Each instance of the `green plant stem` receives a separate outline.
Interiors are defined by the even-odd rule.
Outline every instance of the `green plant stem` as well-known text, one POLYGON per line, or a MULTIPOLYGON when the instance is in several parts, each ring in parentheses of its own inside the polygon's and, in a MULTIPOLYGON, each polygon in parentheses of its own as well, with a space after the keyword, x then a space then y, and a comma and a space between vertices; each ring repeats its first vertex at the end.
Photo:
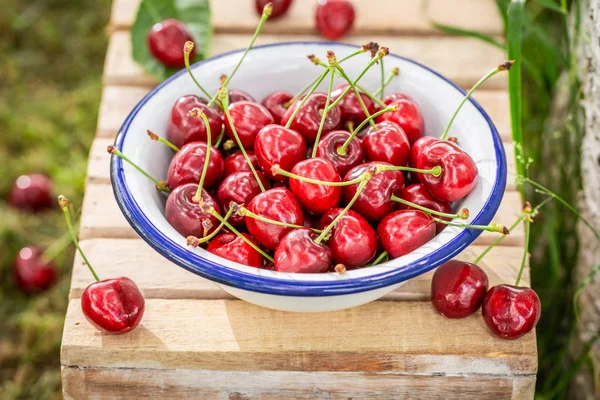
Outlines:
POLYGON ((331 95, 333 88, 333 84, 335 75, 333 69, 330 69, 330 79, 328 89, 327 96, 322 115, 320 123, 315 140, 311 156, 312 158, 316 157, 318 145, 320 141, 321 136, 327 115, 327 108, 329 104, 331 99, 331 95))
POLYGON ((163 19, 161 17, 154 5, 152 1, 146 1, 141 3, 145 4, 145 5, 155 24, 158 23, 162 22, 163 19))
POLYGON ((504 226, 493 223, 490 225, 473 225, 469 224, 457 223, 450 221, 448 221, 434 217, 431 218, 435 221, 446 225, 459 227, 467 229, 473 229, 492 232, 503 233, 503 230, 506 229, 504 226))
POLYGON ((78 242, 77 235, 75 231, 73 226, 69 208, 70 201, 60 194, 59 199, 59 204, 63 212, 68 229, 72 240, 74 244, 81 256, 96 281, 100 280, 98 276, 85 255, 78 242))
POLYGON ((282 169, 275 165, 272 170, 273 175, 281 175, 293 179, 300 181, 317 185, 328 186, 334 186, 338 187, 349 186, 359 183, 363 181, 362 175, 359 177, 349 181, 333 182, 323 181, 310 178, 302 176, 286 171, 282 169))
MULTIPOLYGON (((57 256, 65 250, 72 241, 70 233, 68 231, 62 235, 59 239, 55 241, 49 246, 45 250, 41 256, 42 260, 46 262, 50 262, 54 260, 57 256)), ((76 230, 79 230, 77 225, 73 228, 76 230)))
POLYGON ((383 108, 387 107, 388 106, 384 103, 378 98, 377 98, 375 93, 371 93, 362 86, 357 84, 355 86, 362 92, 369 97, 372 101, 376 102, 379 106, 383 108))
POLYGON ((205 125, 206 129, 207 139, 207 147, 204 164, 197 191, 194 197, 195 202, 199 202, 202 198, 202 191, 210 160, 212 142, 211 139, 211 131, 210 124, 207 117, 203 112, 199 111, 199 116, 203 121, 205 125))
POLYGON ((201 238, 196 238, 197 240, 197 245, 207 242, 213 238, 222 230, 223 226, 225 226, 225 221, 228 221, 228 220, 231 216, 233 212, 233 208, 229 208, 229 209, 223 219, 224 221, 221 221, 219 225, 213 232, 208 235, 201 238))
POLYGON ((365 120, 358 125, 344 143, 344 144, 337 149, 337 153, 342 156, 346 155, 347 148, 351 142, 367 123, 372 123, 373 125, 373 120, 379 116, 387 112, 392 111, 397 109, 397 105, 393 104, 373 114, 368 116, 365 120))
MULTIPOLYGON (((348 83, 354 92, 365 114, 366 118, 373 128, 373 129, 378 130, 373 120, 369 111, 364 102, 361 95, 356 86, 341 67, 337 64, 336 68, 342 76, 348 83)), ((324 109, 327 110, 327 107, 324 109)))
POLYGON ((147 129, 147 133, 151 140, 157 141, 169 147, 176 152, 178 152, 179 148, 172 143, 166 139, 153 132, 147 129))
POLYGON ((382 252, 369 266, 374 266, 378 264, 385 258, 389 255, 388 254, 386 251, 382 252))
POLYGON ((525 218, 525 241, 523 255, 521 265, 515 282, 515 286, 518 286, 522 277, 523 271, 524 271, 529 251, 530 231, 531 221, 527 218, 525 218))
MULTIPOLYGON (((184 61, 186 69, 189 75, 198 88, 200 89, 207 98, 211 98, 211 95, 204 88, 196 79, 191 69, 189 56, 190 58, 191 48, 190 51, 184 51, 184 61)), ((221 109, 223 108, 221 104, 217 104, 221 109)))
POLYGON ((109 153, 113 154, 119 157, 128 163, 145 176, 153 182, 155 183, 157 188, 162 191, 166 193, 171 193, 170 189, 166 187, 163 183, 157 180, 150 175, 136 164, 129 159, 122 153, 118 149, 113 146, 108 146, 109 153))
MULTIPOLYGON (((314 92, 330 71, 329 72, 329 66, 319 77, 314 85, 306 95, 299 105, 295 107, 294 111, 287 122, 285 128, 289 129, 295 118, 302 106, 307 102, 309 98, 314 92)), ((323 113, 330 112, 331 110, 324 109, 323 113)))
POLYGON ((225 125, 224 122, 221 126, 221 131, 215 143, 214 147, 217 148, 220 146, 222 141, 224 137, 225 129, 225 125))
MULTIPOLYGON (((384 94, 384 89, 390 84, 393 79, 393 78, 397 76, 396 70, 395 70, 391 72, 390 73, 388 77, 385 81, 382 81, 382 85, 377 91, 372 94, 375 96, 380 95, 383 100, 384 94)), ((381 101, 379 101, 380 105, 385 103, 381 101)))
POLYGON ((390 166, 378 165, 378 171, 403 171, 419 173, 426 174, 431 174, 435 177, 440 177, 443 171, 441 166, 435 166, 431 169, 428 170, 409 167, 399 166, 390 166))
POLYGON ((468 213, 464 215, 462 214, 455 214, 445 213, 430 209, 408 201, 398 197, 392 194, 391 200, 397 202, 424 212, 431 215, 435 215, 441 217, 449 218, 454 219, 464 219, 468 218, 468 213))
POLYGON ((274 262, 273 258, 266 253, 252 242, 244 236, 234 227, 227 221, 225 220, 221 216, 216 210, 212 209, 210 213, 222 223, 230 230, 244 241, 255 250, 268 260, 274 262))
POLYGON ((291 99, 287 102, 282 105, 286 108, 288 108, 307 91, 313 87, 319 82, 320 83, 319 79, 320 79, 322 75, 319 75, 314 79, 307 85, 298 93, 291 99))
POLYGON ((384 60, 382 59, 380 63, 381 79, 381 86, 379 96, 380 94, 380 100, 383 100, 384 96, 384 91, 386 84, 385 75, 384 60))
POLYGON ((339 59, 339 63, 341 63, 357 55, 364 53, 366 51, 362 48, 346 56, 340 60, 339 59))
MULTIPOLYGON (((292 228, 297 229, 306 228, 303 226, 298 225, 294 224, 291 224, 275 220, 262 216, 256 214, 250 211, 244 207, 240 207, 240 215, 245 216, 267 223, 279 226, 292 228)), ((311 228, 314 231, 318 233, 322 232, 322 230, 311 228)))

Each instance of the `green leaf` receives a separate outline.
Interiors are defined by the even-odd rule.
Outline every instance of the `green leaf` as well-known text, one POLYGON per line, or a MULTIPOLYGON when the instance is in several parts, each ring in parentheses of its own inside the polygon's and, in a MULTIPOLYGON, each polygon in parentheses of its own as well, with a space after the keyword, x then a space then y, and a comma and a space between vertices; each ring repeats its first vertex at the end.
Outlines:
POLYGON ((566 2, 563 0, 563 3, 561 7, 552 0, 535 0, 535 2, 544 7, 562 14, 566 14, 567 13, 566 2))
POLYGON ((209 0, 142 0, 139 7, 136 17, 131 29, 132 55, 134 60, 147 72, 162 81, 179 70, 165 67, 149 53, 146 42, 148 33, 154 24, 170 18, 177 19, 184 23, 191 34, 195 45, 196 55, 192 63, 208 56, 212 33, 209 0))
POLYGON ((459 27, 442 24, 434 21, 430 21, 430 24, 437 29, 449 34, 467 37, 475 38, 499 48, 504 50, 507 47, 502 43, 492 36, 481 32, 459 28, 459 27))

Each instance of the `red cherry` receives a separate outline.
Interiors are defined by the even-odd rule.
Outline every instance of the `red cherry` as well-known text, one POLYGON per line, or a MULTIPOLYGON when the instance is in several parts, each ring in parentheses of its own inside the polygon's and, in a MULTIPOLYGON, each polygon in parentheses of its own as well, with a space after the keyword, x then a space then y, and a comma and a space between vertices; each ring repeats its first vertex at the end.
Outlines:
MULTIPOLYGON (((290 224, 303 226, 303 214, 300 206, 293 194, 284 188, 273 188, 258 195, 248 204, 247 209, 253 213, 266 218, 290 224)), ((271 250, 275 250, 281 240, 292 228, 280 226, 265 222, 246 216, 245 220, 247 228, 251 235, 264 246, 271 250)))
MULTIPOLYGON (((326 93, 316 92, 311 94, 308 100, 300 109, 296 115, 290 127, 302 135, 309 144, 315 142, 322 117, 321 113, 325 106, 327 97, 326 93)), ((322 131, 322 135, 338 128, 341 123, 341 110, 337 105, 328 113, 325 119, 322 131)), ((297 107, 303 100, 305 96, 302 96, 286 110, 281 121, 281 125, 286 125, 297 107)))
POLYGON ((488 278, 485 272, 478 266, 471 263, 455 260, 450 260, 438 267, 435 272, 432 280, 431 291, 431 300, 434 307, 439 313, 449 318, 463 318, 472 314, 477 311, 483 302, 488 286, 488 278))
POLYGON ((168 140, 178 147, 182 147, 184 144, 196 141, 207 141, 207 134, 204 119, 190 116, 190 111, 196 108, 205 114, 209 122, 211 130, 212 137, 216 138, 221 131, 222 121, 221 114, 213 108, 207 107, 207 100, 198 97, 194 95, 187 95, 178 99, 171 111, 171 115, 167 129, 167 136, 168 140))
POLYGON ((407 96, 400 94, 394 94, 387 97, 383 102, 388 106, 395 103, 398 107, 397 110, 388 112, 381 115, 375 120, 378 122, 389 121, 397 124, 403 129, 408 138, 411 145, 420 137, 424 135, 425 129, 425 125, 424 120, 418 107, 414 101, 407 96))
POLYGON ((15 258, 13 265, 13 272, 16 283, 23 292, 27 294, 32 294, 44 291, 53 286, 56 281, 57 275, 57 266, 52 262, 47 262, 42 258, 43 250, 39 248, 27 246, 21 249, 15 258))
POLYGON ((366 156, 369 161, 381 161, 389 163, 396 166, 406 166, 409 160, 411 148, 408 138, 402 129, 394 123, 377 123, 377 130, 370 128, 367 132, 362 142, 362 146, 366 156))
MULTIPOLYGON (((227 176, 221 183, 218 189, 217 198, 225 213, 229 208, 229 204, 233 201, 239 205, 246 205, 262 191, 259 186, 254 175, 251 171, 239 171, 227 176)), ((237 215, 232 215, 228 220, 231 224, 236 225, 244 224, 244 217, 237 215)), ((266 190, 270 188, 269 181, 261 172, 257 171, 258 175, 266 190)))
MULTIPOLYGON (((400 197, 405 200, 423 207, 440 212, 447 213, 451 213, 452 211, 449 203, 435 199, 427 190, 424 185, 418 183, 407 186, 402 192, 400 197)), ((436 224, 436 232, 438 233, 442 231, 447 225, 438 221, 436 224)), ((398 204, 398 209, 414 209, 402 204, 398 204)), ((437 217, 449 221, 451 220, 445 217, 437 217)))
POLYGON ((350 136, 349 132, 340 130, 336 130, 329 133, 319 142, 317 150, 317 156, 331 162, 336 168, 341 176, 345 176, 349 170, 359 165, 363 162, 364 155, 360 139, 355 138, 351 141, 346 149, 346 154, 342 156, 337 151, 346 141, 350 136))
MULTIPOLYGON (((211 240, 207 248, 208 251, 221 257, 245 265, 260 268, 263 266, 263 256, 241 238, 235 234, 231 233, 223 233, 211 240)), ((253 243, 258 246, 256 240, 246 233, 241 233, 241 235, 248 239, 253 243)))
POLYGON ((436 233, 435 223, 432 218, 423 212, 418 210, 400 210, 390 214, 382 220, 377 229, 377 233, 379 237, 383 247, 391 257, 397 258, 407 254, 417 249, 435 237, 436 233))
MULTIPOLYGON (((227 156, 224 160, 224 172, 223 176, 226 177, 236 172, 243 171, 251 171, 251 170, 242 152, 241 151, 237 151, 227 156)), ((252 164, 257 170, 259 166, 256 156, 253 151, 249 150, 246 150, 246 153, 252 164)))
POLYGON ((37 212, 52 208, 55 204, 52 192, 54 187, 50 178, 40 174, 32 174, 30 175, 22 175, 17 178, 12 187, 8 196, 8 203, 12 206, 18 209, 37 212))
POLYGON ((541 303, 539 297, 533 289, 525 287, 520 287, 504 284, 491 287, 484 298, 482 312, 483 318, 487 325, 496 336, 506 339, 516 339, 523 336, 533 330, 539 320, 541 312, 541 303))
MULTIPOLYGON (((245 149, 253 149, 256 136, 260 130, 266 126, 274 123, 274 120, 270 112, 263 106, 259 104, 246 101, 240 101, 229 105, 229 113, 239 138, 245 149)), ((229 119, 225 116, 226 135, 231 139, 235 140, 229 119)))
MULTIPOLYGON (((320 215, 331 209, 339 204, 341 197, 341 187, 320 185, 314 184, 291 178, 289 182, 290 189, 296 198, 305 209, 314 214, 320 215)), ((341 182, 341 178, 334 166, 331 162, 321 158, 312 158, 300 162, 293 167, 291 172, 300 176, 311 179, 329 182, 341 182)))
POLYGON ((305 140, 300 134, 293 130, 277 125, 269 125, 264 128, 258 133, 255 143, 255 153, 259 164, 263 171, 268 177, 281 181, 285 181, 288 179, 280 175, 273 176, 271 169, 274 165, 279 165, 283 170, 290 171, 293 166, 305 158, 307 150, 305 140))
POLYGON ((322 273, 327 272, 332 263, 332 256, 331 251, 327 245, 315 242, 316 234, 310 229, 303 228, 301 229, 295 229, 288 233, 281 241, 275 250, 274 259, 275 270, 279 272, 304 273, 322 273))
MULTIPOLYGON (((370 221, 379 221, 395 209, 396 203, 390 199, 392 194, 400 196, 404 186, 404 178, 401 171, 382 171, 374 175, 368 182, 352 207, 352 208, 370 221)), ((350 181, 358 178, 366 172, 375 169, 377 165, 385 165, 389 166, 390 164, 379 162, 370 162, 358 166, 350 170, 343 181, 350 181)), ((346 202, 350 202, 359 187, 359 183, 352 185, 343 187, 343 197, 346 202)))
POLYGON ((231 104, 243 101, 249 102, 256 103, 256 101, 251 95, 244 91, 237 89, 233 89, 228 91, 229 97, 229 102, 230 106, 231 104))
POLYGON ((477 183, 477 168, 471 157, 452 142, 439 140, 430 144, 422 149, 417 160, 417 168, 422 169, 431 169, 437 166, 441 166, 442 172, 440 176, 436 177, 432 174, 418 174, 418 178, 426 187, 429 192, 437 199, 443 201, 452 202, 463 198, 468 195, 477 183))
POLYGON ((145 301, 143 296, 136 284, 131 279, 124 277, 108 279, 92 283, 84 291, 81 298, 81 304, 82 310, 87 320, 98 329, 109 334, 123 334, 129 332, 138 326, 143 316, 145 309, 145 301))
MULTIPOLYGON (((331 236, 327 243, 331 250, 334 263, 340 263, 348 267, 364 265, 370 261, 374 256, 379 246, 376 233, 367 220, 359 214, 350 209, 337 223, 331 231, 331 236)), ((323 215, 320 220, 318 225, 318 229, 323 229, 331 223, 343 210, 342 208, 333 208, 323 215)))
MULTIPOLYGON (((171 226, 184 237, 193 236, 200 238, 205 237, 205 227, 203 223, 209 223, 211 228, 206 231, 207 234, 213 231, 220 223, 213 215, 205 213, 198 203, 192 200, 198 189, 198 185, 189 183, 179 186, 170 193, 165 206, 165 217, 171 226)), ((202 201, 208 206, 212 206, 216 211, 220 213, 219 205, 207 191, 202 189, 202 201)))
MULTIPOLYGON (((358 125, 364 121, 367 117, 362 106, 353 90, 351 90, 338 104, 342 114, 342 120, 345 122, 351 121, 358 125)), ((376 106, 372 99, 365 94, 359 91, 362 99, 370 115, 376 112, 376 106)), ((350 84, 344 84, 333 90, 331 96, 331 101, 335 101, 347 88, 350 84)))
MULTIPOLYGON (((175 154, 170 163, 168 171, 168 186, 173 189, 183 184, 190 183, 198 183, 201 177, 206 157, 207 144, 203 142, 193 142, 185 145, 175 154)), ((211 150, 208 167, 204 183, 204 188, 210 189, 216 186, 223 176, 224 162, 220 153, 215 147, 211 146, 211 150)))
MULTIPOLYGON (((193 37, 181 21, 174 19, 168 19, 161 22, 154 24, 147 36, 147 45, 150 52, 160 63, 169 68, 183 68, 185 65, 183 48, 187 41, 193 41, 193 37)), ((190 54, 190 60, 193 60, 195 56, 195 48, 190 54)))
POLYGON ((287 12, 289 8, 292 3, 292 0, 255 0, 255 4, 257 15, 261 16, 264 8, 268 3, 272 3, 272 12, 269 18, 271 20, 279 17, 283 15, 287 12))
POLYGON ((338 39, 351 29, 355 19, 355 12, 354 8, 350 2, 345 0, 319 0, 315 15, 315 20, 316 26, 320 33, 327 38, 332 39, 338 39))
POLYGON ((439 139, 429 136, 423 136, 418 139, 411 145, 410 164, 411 167, 416 168, 417 162, 423 149, 429 145, 435 142, 439 141, 439 139))
POLYGON ((274 91, 268 95, 262 100, 261 104, 266 108, 267 108, 273 117, 276 123, 280 123, 287 109, 284 105, 292 99, 293 95, 285 91, 274 91))

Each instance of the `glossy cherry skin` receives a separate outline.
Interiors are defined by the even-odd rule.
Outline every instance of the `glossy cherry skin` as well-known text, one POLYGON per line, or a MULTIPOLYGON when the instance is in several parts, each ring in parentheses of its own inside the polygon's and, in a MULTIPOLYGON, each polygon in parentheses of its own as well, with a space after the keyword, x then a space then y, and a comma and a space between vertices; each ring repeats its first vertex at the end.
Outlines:
POLYGON ((36 212, 44 211, 53 207, 55 203, 55 199, 53 195, 53 184, 49 177, 39 174, 32 174, 19 176, 14 183, 8 196, 8 203, 13 207, 18 209, 36 212))
MULTIPOLYGON (((331 231, 331 238, 326 242, 331 250, 334 263, 338 264, 340 263, 347 267, 366 265, 375 255, 379 245, 375 231, 364 217, 352 210, 348 210, 348 212, 339 220, 331 231)), ((333 208, 323 215, 320 220, 318 225, 318 229, 323 229, 331 223, 341 212, 343 208, 333 208)))
MULTIPOLYGON (((440 212, 446 213, 450 213, 452 212, 450 203, 442 201, 436 199, 429 193, 424 185, 418 183, 416 184, 412 184, 406 187, 402 192, 400 197, 405 200, 423 207, 440 212)), ((436 232, 439 233, 448 225, 440 222, 436 224, 436 232)), ((415 209, 413 208, 402 204, 398 204, 398 209, 415 209)), ((441 217, 437 217, 441 219, 450 220, 449 218, 441 217)))
MULTIPOLYGON (((184 46, 187 41, 193 41, 193 37, 181 21, 174 19, 168 19, 161 22, 154 24, 147 36, 147 45, 150 52, 160 63, 169 68, 181 68, 185 67, 184 54, 183 50, 184 46)), ((195 47, 190 54, 190 60, 193 60, 195 56, 195 47)))
MULTIPOLYGON (((205 229, 203 222, 207 221, 212 226, 207 230, 206 234, 211 233, 219 225, 219 221, 212 215, 204 212, 197 202, 192 200, 198 190, 198 185, 189 183, 179 186, 170 193, 165 206, 165 217, 171 226, 184 237, 193 236, 200 238, 205 237, 205 229)), ((212 206, 216 211, 220 213, 220 208, 217 202, 204 188, 202 191, 202 200, 208 206, 212 206)))
POLYGON ((410 144, 408 138, 402 129, 396 123, 376 123, 377 130, 370 128, 362 141, 362 145, 366 158, 370 161, 382 161, 397 166, 407 166, 410 156, 410 144))
POLYGON ((322 273, 327 272, 332 263, 332 256, 331 251, 328 246, 323 243, 316 243, 315 240, 318 235, 311 230, 306 228, 295 229, 288 233, 281 241, 275 250, 274 261, 275 271, 293 273, 322 273))
POLYGON ((229 96, 229 102, 230 106, 231 104, 243 101, 249 102, 256 103, 256 101, 251 95, 244 91, 237 89, 232 89, 228 92, 229 96))
MULTIPOLYGON (((224 171, 223 176, 226 177, 236 172, 243 171, 251 171, 251 170, 242 152, 241 151, 237 151, 227 156, 224 160, 224 171)), ((252 164, 256 169, 260 168, 256 157, 253 151, 247 149, 246 153, 252 164)))
POLYGON ((440 176, 436 177, 432 174, 418 174, 418 178, 426 187, 429 192, 437 199, 443 201, 452 202, 463 198, 468 195, 475 186, 477 182, 478 169, 472 159, 467 153, 463 151, 455 144, 449 141, 440 141, 438 140, 423 148, 417 160, 417 168, 422 169, 431 169, 437 166, 441 166, 442 172, 440 176))
POLYGON ((420 137, 424 135, 425 131, 425 125, 424 120, 418 107, 414 101, 407 96, 400 94, 394 94, 385 98, 383 102, 387 105, 396 104, 399 109, 385 113, 377 117, 377 122, 389 121, 395 123, 401 127, 407 136, 411 145, 420 137))
POLYGON ((92 283, 85 289, 81 297, 81 304, 82 310, 87 320, 99 330, 109 334, 123 334, 131 331, 138 326, 144 314, 145 308, 145 299, 137 286, 131 279, 124 277, 108 279, 92 283))
MULTIPOLYGON (((352 121, 357 125, 364 121, 367 117, 356 95, 353 90, 350 90, 338 104, 338 106, 342 113, 342 120, 345 122, 352 121)), ((362 99, 370 115, 376 112, 376 106, 372 99, 365 94, 359 91, 362 99)), ((348 84, 344 84, 333 90, 331 96, 331 101, 335 101, 346 90, 349 85, 348 84)))
MULTIPOLYGON (((202 174, 206 157, 207 148, 207 144, 203 142, 193 142, 185 145, 175 154, 170 163, 168 171, 168 186, 173 189, 183 184, 192 183, 198 184, 202 174)), ((211 150, 208 167, 204 182, 204 188, 210 189, 216 186, 222 178, 224 167, 224 162, 220 153, 216 148, 211 146, 211 150)))
POLYGON ((423 149, 429 145, 435 142, 439 141, 439 139, 429 136, 422 136, 413 143, 412 142, 410 157, 410 167, 416 168, 418 160, 423 149))
POLYGON ((257 103, 245 101, 240 101, 229 105, 229 113, 231 117, 231 121, 225 116, 226 136, 235 141, 235 137, 230 123, 233 123, 239 138, 245 149, 253 149, 256 137, 259 131, 266 126, 275 122, 270 112, 263 106, 257 103))
POLYGON ((431 290, 431 300, 434 307, 439 313, 449 318, 464 318, 476 312, 482 304, 488 288, 489 281, 486 273, 478 266, 471 263, 455 260, 451 260, 439 266, 436 270, 432 279, 431 290))
MULTIPOLYGON (((300 109, 296 115, 290 127, 302 135, 309 144, 315 141, 322 118, 321 111, 325 107, 327 95, 324 93, 316 92, 311 94, 308 100, 300 109)), ((321 134, 323 136, 327 133, 336 129, 340 126, 342 114, 338 105, 327 114, 321 134)), ((281 125, 286 125, 297 107, 303 100, 305 96, 302 96, 286 110, 281 121, 281 125)))
POLYGON ((267 108, 273 117, 276 123, 280 123, 283 117, 287 109, 284 105, 292 99, 293 95, 285 91, 274 91, 268 95, 262 100, 261 104, 266 108, 267 108))
MULTIPOLYGON (((247 205, 255 197, 262 192, 254 175, 251 171, 239 171, 227 176, 221 183, 218 188, 217 197, 220 204, 224 212, 227 212, 232 201, 240 205, 247 205)), ((239 225, 244 223, 244 217, 237 215, 233 215, 229 218, 229 222, 234 225, 239 225)), ((270 189, 269 180, 260 171, 256 171, 265 189, 270 189)))
POLYGON ((55 284, 57 277, 57 266, 52 262, 45 262, 42 257, 43 253, 42 249, 35 247, 28 246, 21 249, 15 258, 13 265, 13 273, 15 281, 19 288, 26 294, 32 294, 45 291, 55 284))
MULTIPOLYGON (((313 214, 320 215, 333 208, 339 204, 342 192, 341 187, 320 185, 309 183, 296 179, 289 179, 289 185, 290 189, 296 198, 304 208, 313 214)), ((291 172, 302 177, 329 182, 341 182, 341 177, 332 163, 324 159, 318 157, 305 160, 300 162, 293 167, 291 172)))
POLYGON ((520 287, 504 284, 500 284, 489 289, 483 302, 482 311, 482 315, 485 322, 492 332, 497 336, 506 339, 516 339, 521 337, 533 330, 538 323, 541 313, 541 303, 537 294, 533 289, 526 287, 520 287))
POLYGON ((359 165, 363 162, 364 156, 363 150, 360 139, 355 138, 351 141, 346 149, 346 154, 342 156, 337 151, 346 141, 350 136, 349 132, 341 130, 337 130, 329 133, 323 138, 320 141, 317 148, 317 156, 325 159, 329 161, 334 165, 341 176, 345 176, 349 170, 359 165))
POLYGON ((290 171, 299 162, 305 159, 307 150, 305 141, 302 135, 295 131, 278 125, 269 125, 264 128, 258 133, 255 143, 255 153, 259 164, 264 173, 270 178, 281 181, 287 181, 287 178, 280 175, 273 176, 271 169, 275 165, 279 165, 283 170, 290 171))
POLYGON ((397 258, 407 254, 417 249, 434 238, 436 234, 436 229, 434 220, 423 212, 418 210, 399 210, 390 214, 381 221, 377 229, 377 233, 383 247, 391 257, 397 258))
POLYGON ((319 0, 316 10, 315 17, 315 23, 317 28, 322 35, 329 39, 338 39, 351 29, 355 19, 355 12, 354 8, 350 2, 345 0, 319 0))
MULTIPOLYGON (((260 268, 263 266, 263 256, 240 237, 233 233, 223 233, 211 240, 207 248, 208 251, 221 257, 241 264, 253 267, 260 268)), ((256 240, 246 233, 242 233, 240 234, 258 246, 256 240)))
MULTIPOLYGON (((370 221, 379 221, 394 210, 396 206, 395 202, 391 200, 391 195, 400 196, 404 186, 404 178, 401 171, 383 171, 374 175, 365 186, 354 204, 351 208, 370 221)), ((373 170, 378 164, 385 165, 390 164, 379 162, 373 162, 360 165, 350 170, 343 181, 350 181, 356 179, 369 170, 373 170)), ((343 197, 346 203, 350 202, 358 189, 359 183, 352 185, 343 187, 343 197)))
MULTIPOLYGON (((300 205, 291 192, 284 188, 273 188, 258 195, 248 204, 247 209, 255 214, 265 217, 269 219, 291 224, 303 226, 303 214, 300 205)), ((280 226, 265 222, 246 216, 245 218, 246 226, 251 235, 264 246, 271 250, 275 250, 281 240, 292 228, 280 226)))
POLYGON ((194 117, 190 116, 190 111, 196 108, 205 114, 209 122, 213 142, 221 131, 222 121, 220 112, 211 107, 207 107, 207 100, 194 95, 187 95, 178 99, 171 110, 171 114, 167 129, 167 137, 176 147, 182 147, 184 144, 196 141, 207 141, 207 133, 205 124, 202 118, 194 117))
POLYGON ((255 0, 255 6, 257 14, 261 16, 264 8, 268 3, 272 3, 272 12, 269 18, 271 20, 279 17, 285 14, 288 10, 293 1, 291 0, 255 0))

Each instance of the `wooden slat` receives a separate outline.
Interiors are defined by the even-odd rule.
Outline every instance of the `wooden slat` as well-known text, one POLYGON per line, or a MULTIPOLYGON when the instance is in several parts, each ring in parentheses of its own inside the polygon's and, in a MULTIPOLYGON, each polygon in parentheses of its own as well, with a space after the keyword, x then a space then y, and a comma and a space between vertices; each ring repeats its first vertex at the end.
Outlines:
POLYGON ((325 313, 289 313, 262 308, 239 300, 181 300, 147 299, 142 326, 123 337, 101 334, 84 319, 78 298, 69 302, 62 345, 61 362, 64 366, 127 368, 145 368, 244 371, 299 371, 393 373, 421 375, 460 375, 464 374, 525 375, 535 374, 537 364, 535 334, 531 333, 516 341, 501 340, 490 333, 479 313, 457 321, 438 315, 429 302, 375 302, 351 309, 325 313))
MULTIPOLYGON (((396 0, 392 3, 388 0, 353 1, 356 11, 356 19, 352 34, 405 34, 420 35, 437 34, 441 33, 431 26, 429 19, 443 23, 490 34, 502 34, 502 21, 492 0, 455 0, 451 2, 444 0, 419 0, 396 0)), ((216 33, 226 33, 237 32, 250 33, 254 32, 259 18, 254 6, 254 1, 246 0, 210 0, 213 28, 216 33)), ((279 19, 270 21, 263 28, 264 33, 304 34, 315 32, 314 23, 314 9, 317 1, 296 0, 292 5, 287 14, 279 19)), ((114 0, 110 25, 111 30, 127 29, 133 23, 140 0, 114 0)))
POLYGON ((86 398, 137 398, 166 400, 171 399, 215 399, 246 400, 253 399, 272 400, 291 399, 364 400, 371 399, 386 400, 409 399, 445 400, 450 399, 473 400, 489 399, 500 400, 522 400, 534 398, 535 376, 529 375, 515 376, 501 375, 449 376, 357 373, 347 372, 309 372, 263 371, 250 373, 234 371, 166 370, 131 368, 93 368, 63 367, 64 384, 63 389, 64 399, 75 400, 86 398))
MULTIPOLYGON (((232 297, 208 280, 193 274, 173 264, 158 254, 141 239, 92 239, 82 241, 81 246, 91 263, 105 276, 127 276, 135 281, 147 298, 182 299, 228 299, 232 297)), ((486 272, 490 280, 490 287, 501 283, 514 282, 521 264, 523 250, 518 247, 506 247, 500 246, 493 249, 479 264, 486 272)), ((383 298, 383 300, 428 300, 430 295, 430 284, 433 271, 412 279, 392 293, 383 298)), ((92 282, 92 278, 81 257, 77 254, 74 261, 70 293, 70 298, 79 298, 84 289, 92 282)), ((471 262, 485 250, 486 246, 470 246, 456 258, 471 262)), ((529 282, 528 269, 521 280, 526 286, 529 282)))
MULTIPOLYGON (((458 84, 464 87, 470 87, 495 65, 504 59, 505 55, 501 50, 475 39, 452 37, 401 37, 353 36, 348 38, 347 42, 360 45, 372 40, 389 47, 391 52, 416 60, 440 72, 458 84)), ((118 31, 111 35, 105 63, 104 80, 107 85, 152 86, 157 83, 155 79, 145 73, 132 59, 131 52, 130 34, 126 31, 118 31)), ((222 34, 214 37, 211 49, 212 55, 246 47, 250 41, 251 36, 247 34, 222 34)), ((283 40, 308 41, 320 40, 319 36, 311 35, 295 36, 291 39, 278 35, 267 34, 259 36, 256 42, 257 45, 283 41, 283 40)), ((507 80, 506 75, 502 74, 491 79, 483 86, 487 88, 506 88, 507 80)))

